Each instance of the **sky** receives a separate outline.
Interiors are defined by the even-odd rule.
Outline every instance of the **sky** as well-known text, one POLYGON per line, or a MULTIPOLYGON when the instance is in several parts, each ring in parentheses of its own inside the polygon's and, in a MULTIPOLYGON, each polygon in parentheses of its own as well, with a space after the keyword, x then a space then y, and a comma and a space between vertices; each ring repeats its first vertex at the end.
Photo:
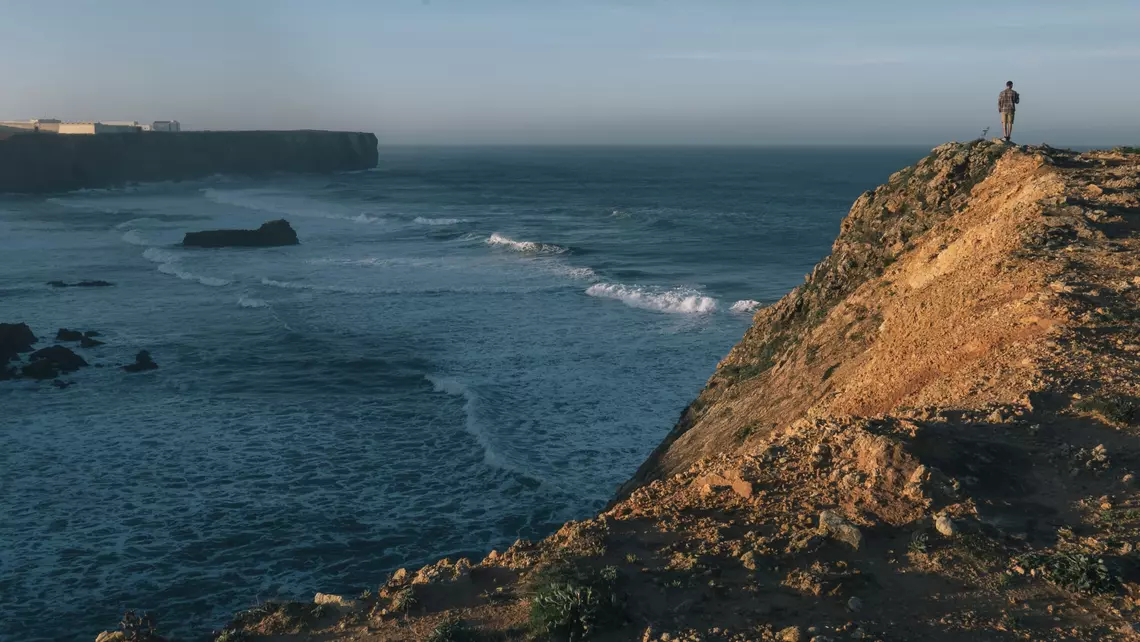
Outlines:
POLYGON ((1014 134, 1019 142, 1077 146, 1140 144, 1140 1, 900 0, 59 0, 50 3, 0 0, 0 119, 139 120, 177 119, 190 129, 344 129, 376 132, 382 144, 562 144, 769 145, 936 144, 1000 131, 995 97, 1009 79, 1022 94, 1014 134))

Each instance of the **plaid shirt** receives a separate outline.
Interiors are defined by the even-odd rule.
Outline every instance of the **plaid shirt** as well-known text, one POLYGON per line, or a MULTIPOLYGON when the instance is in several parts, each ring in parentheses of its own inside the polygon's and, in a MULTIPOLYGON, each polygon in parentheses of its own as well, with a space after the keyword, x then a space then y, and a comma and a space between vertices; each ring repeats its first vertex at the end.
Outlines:
POLYGON ((1011 88, 1007 88, 999 94, 998 105, 998 110, 1003 113, 1008 112, 1015 112, 1016 108, 1015 106, 1019 101, 1019 94, 1011 88))

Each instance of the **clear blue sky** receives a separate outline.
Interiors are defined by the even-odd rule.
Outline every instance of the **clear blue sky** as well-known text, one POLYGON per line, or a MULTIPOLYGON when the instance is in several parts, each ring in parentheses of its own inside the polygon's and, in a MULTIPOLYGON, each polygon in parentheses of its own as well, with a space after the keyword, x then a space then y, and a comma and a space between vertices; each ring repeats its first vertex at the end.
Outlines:
POLYGON ((868 0, 608 0, 104 0, 40 2, 0 0, 0 119, 55 117, 67 119, 179 119, 189 128, 337 128, 375 131, 385 143, 691 143, 725 144, 934 143, 977 136, 986 125, 1000 131, 995 98, 1007 78, 1023 93, 1014 140, 1070 145, 1140 144, 1140 2, 1133 0, 874 1, 868 0))

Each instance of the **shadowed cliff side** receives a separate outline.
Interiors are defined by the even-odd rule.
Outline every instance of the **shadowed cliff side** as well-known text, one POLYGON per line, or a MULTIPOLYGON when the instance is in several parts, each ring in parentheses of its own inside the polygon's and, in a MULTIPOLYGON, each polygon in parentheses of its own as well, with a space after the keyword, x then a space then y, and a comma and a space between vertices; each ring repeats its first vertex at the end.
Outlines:
POLYGON ((378 161, 377 138, 371 133, 311 131, 219 131, 215 132, 160 132, 84 135, 22 134, 0 140, 0 192, 36 193, 119 186, 129 182, 147 182, 201 178, 215 174, 262 175, 278 172, 327 172, 361 170, 375 167, 378 161))
POLYGON ((724 360, 668 438, 602 515, 570 523, 541 542, 520 541, 479 561, 445 559, 416 570, 398 570, 354 598, 318 594, 313 602, 266 603, 238 614, 217 639, 408 641, 583 639, 614 641, 832 642, 839 640, 1005 641, 1139 640, 1133 623, 1140 620, 1140 499, 1135 475, 1140 457, 1140 156, 1127 151, 1087 153, 977 141, 945 145, 855 202, 832 251, 801 286, 755 316, 754 324, 724 360))

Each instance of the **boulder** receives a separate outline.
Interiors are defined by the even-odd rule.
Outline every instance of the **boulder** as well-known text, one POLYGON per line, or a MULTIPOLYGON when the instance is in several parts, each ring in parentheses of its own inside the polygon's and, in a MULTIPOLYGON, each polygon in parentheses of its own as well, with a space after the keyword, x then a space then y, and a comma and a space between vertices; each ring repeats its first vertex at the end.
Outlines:
POLYGON ((128 372, 140 372, 150 370, 157 369, 158 365, 152 359, 149 352, 145 350, 142 350, 137 353, 135 363, 122 366, 122 369, 128 372))
POLYGON ((264 223, 256 230, 215 230, 186 233, 182 245, 186 246, 214 248, 223 247, 265 247, 295 245, 299 243, 296 233, 286 220, 281 219, 264 223))
POLYGON ((25 376, 36 379, 52 379, 63 373, 70 373, 88 365, 84 359, 66 347, 58 345, 54 345, 34 352, 30 355, 28 364, 23 367, 22 371, 25 376))
POLYGON ((105 344, 104 342, 94 339, 88 336, 83 336, 80 340, 80 346, 83 348, 90 348, 105 344))
POLYGON ((37 343, 37 339, 28 326, 24 323, 12 324, 0 323, 0 367, 8 363, 8 361, 19 353, 32 351, 32 344, 37 343))
POLYGON ((841 516, 830 510, 820 512, 819 523, 819 531, 823 534, 834 539, 845 543, 857 550, 861 547, 863 540, 861 531, 841 516))
POLYGON ((936 530, 942 535, 946 537, 954 537, 957 531, 956 527, 952 518, 945 514, 939 514, 934 519, 934 525, 936 530))
POLYGON ((80 341, 84 338, 84 334, 80 331, 63 328, 60 328, 57 332, 55 339, 58 341, 80 341))

